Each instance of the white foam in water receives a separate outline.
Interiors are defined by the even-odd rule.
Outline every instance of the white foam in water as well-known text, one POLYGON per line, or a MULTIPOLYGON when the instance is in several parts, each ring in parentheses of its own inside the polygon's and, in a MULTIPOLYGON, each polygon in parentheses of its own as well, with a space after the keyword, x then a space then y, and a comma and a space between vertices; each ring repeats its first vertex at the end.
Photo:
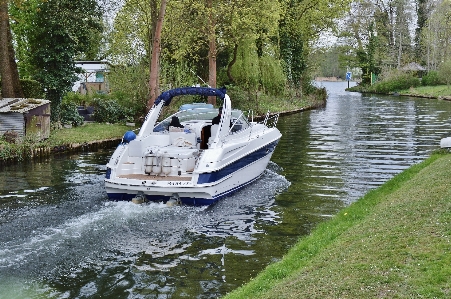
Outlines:
POLYGON ((157 213, 162 210, 169 209, 166 205, 155 203, 156 204, 137 205, 130 202, 107 202, 104 209, 96 212, 85 214, 76 218, 70 219, 64 223, 56 227, 45 228, 41 231, 34 231, 33 234, 27 241, 16 244, 9 242, 0 247, 0 267, 7 267, 18 266, 27 260, 27 257, 32 254, 38 254, 41 252, 56 251, 62 243, 69 239, 72 241, 82 237, 87 232, 92 230, 103 229, 108 222, 113 222, 117 223, 126 222, 130 219, 134 219, 138 216, 153 213, 157 213))
POLYGON ((38 191, 43 191, 49 188, 50 187, 39 187, 41 188, 34 189, 30 189, 20 190, 10 191, 9 194, 1 195, 0 194, 0 198, 23 198, 27 197, 28 194, 32 194, 40 192, 38 191), (26 194, 21 194, 21 193, 25 193, 26 194))

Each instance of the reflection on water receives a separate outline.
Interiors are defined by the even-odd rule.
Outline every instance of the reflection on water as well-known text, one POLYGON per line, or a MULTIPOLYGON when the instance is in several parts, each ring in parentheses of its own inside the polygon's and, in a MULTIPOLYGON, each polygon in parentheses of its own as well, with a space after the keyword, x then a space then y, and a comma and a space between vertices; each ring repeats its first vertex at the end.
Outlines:
POLYGON ((343 91, 347 83, 323 83, 332 93, 325 108, 280 118, 278 126, 283 136, 264 175, 252 185, 210 207, 167 207, 161 204, 136 205, 124 202, 109 202, 103 187, 105 165, 113 150, 69 156, 52 157, 39 162, 4 167, 0 172, 0 298, 216 298, 247 282, 268 264, 281 258, 300 236, 308 234, 314 226, 335 214, 339 210, 409 166, 422 160, 439 145, 440 138, 450 134, 450 117, 451 107, 449 102, 396 97, 368 96, 343 91))

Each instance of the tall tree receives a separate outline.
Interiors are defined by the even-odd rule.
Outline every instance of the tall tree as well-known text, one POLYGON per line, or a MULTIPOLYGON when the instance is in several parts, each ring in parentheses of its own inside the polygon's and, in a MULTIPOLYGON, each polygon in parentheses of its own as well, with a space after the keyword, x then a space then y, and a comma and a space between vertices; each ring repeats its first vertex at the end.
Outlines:
POLYGON ((342 16, 346 10, 348 10, 350 1, 344 0, 338 1, 306 0, 287 0, 280 2, 284 3, 284 15, 279 24, 280 44, 280 50, 281 56, 285 63, 288 79, 292 85, 297 88, 301 88, 310 84, 309 71, 309 56, 312 50, 311 47, 313 41, 317 40, 320 33, 327 29, 335 30, 336 26, 336 19, 342 16))
POLYGON ((448 60, 451 53, 451 1, 447 0, 439 1, 438 5, 431 10, 431 15, 427 21, 427 25, 423 30, 422 34, 423 38, 423 42, 426 48, 426 58, 428 70, 435 70, 439 66, 441 62, 448 60))
POLYGON ((427 24, 428 14, 429 16, 428 5, 428 0, 417 0, 417 4, 416 8, 417 14, 417 25, 415 29, 415 51, 416 57, 422 57, 422 38, 421 34, 423 30, 427 24))
MULTIPOLYGON (((208 20, 207 30, 208 34, 208 40, 209 48, 208 53, 209 69, 209 73, 208 82, 210 87, 216 88, 216 58, 217 54, 216 43, 216 23, 215 12, 213 9, 213 0, 207 0, 208 20)), ((208 98, 208 102, 214 105, 216 104, 216 97, 210 96, 208 98)))
POLYGON ((23 93, 21 88, 17 66, 15 59, 15 55, 13 46, 9 20, 8 4, 8 0, 0 0, 0 67, 1 89, 1 96, 6 98, 17 97, 23 97, 23 93))
POLYGON ((52 121, 59 121, 60 115, 60 106, 63 95, 70 90, 76 78, 75 57, 90 48, 90 43, 92 40, 89 35, 95 30, 101 31, 102 25, 101 18, 103 13, 95 0, 82 0, 75 2, 71 0, 47 0, 37 4, 35 17, 30 30, 30 44, 31 60, 34 67, 34 75, 37 80, 41 82, 46 91, 46 98, 51 101, 52 117, 52 121))
POLYGON ((150 96, 147 105, 148 111, 152 107, 156 99, 159 94, 158 85, 159 66, 159 62, 161 39, 161 35, 166 7, 166 0, 161 0, 159 12, 154 31, 153 38, 152 52, 150 68, 149 91, 150 96))

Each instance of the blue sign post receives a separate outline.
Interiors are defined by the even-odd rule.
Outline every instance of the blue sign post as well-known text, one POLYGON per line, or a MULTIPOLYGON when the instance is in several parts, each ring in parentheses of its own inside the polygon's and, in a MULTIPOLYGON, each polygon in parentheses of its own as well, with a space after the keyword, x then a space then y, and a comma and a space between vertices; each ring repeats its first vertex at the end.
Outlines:
POLYGON ((349 87, 349 81, 351 80, 352 74, 351 72, 347 72, 346 75, 346 79, 348 82, 348 89, 349 87))

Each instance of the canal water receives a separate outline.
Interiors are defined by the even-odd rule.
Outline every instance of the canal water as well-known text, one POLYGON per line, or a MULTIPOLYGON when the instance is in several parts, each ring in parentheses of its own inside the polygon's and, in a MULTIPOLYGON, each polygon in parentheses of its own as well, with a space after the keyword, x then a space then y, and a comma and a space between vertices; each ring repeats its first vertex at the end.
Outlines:
POLYGON ((346 82, 317 83, 326 86, 330 95, 325 108, 282 117, 277 124, 283 136, 264 175, 252 185, 210 207, 167 207, 161 204, 136 205, 131 203, 108 201, 103 185, 105 166, 113 149, 81 154, 56 156, 39 161, 3 167, 0 171, 0 298, 217 298, 247 282, 269 264, 281 259, 298 238, 307 234, 319 223, 328 219, 340 210, 410 166, 423 160, 439 147, 440 138, 451 136, 451 103, 447 101, 350 93, 345 91, 346 82))

